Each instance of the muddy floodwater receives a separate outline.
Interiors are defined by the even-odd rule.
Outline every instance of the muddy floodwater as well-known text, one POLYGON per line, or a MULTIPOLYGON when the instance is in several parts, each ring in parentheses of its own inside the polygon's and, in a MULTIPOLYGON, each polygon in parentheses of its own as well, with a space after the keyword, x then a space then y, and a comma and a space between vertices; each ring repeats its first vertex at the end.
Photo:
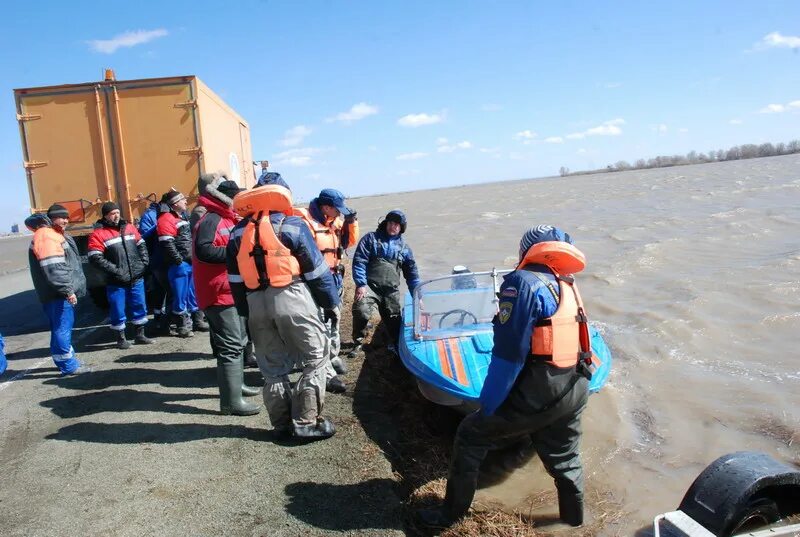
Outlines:
MULTIPOLYGON (((692 480, 707 464, 722 454, 740 450, 763 450, 785 461, 800 463, 800 358, 796 340, 800 330, 800 155, 649 170, 480 185, 352 200, 364 231, 370 230, 380 214, 396 206, 408 212, 408 237, 424 278, 447 273, 454 264, 466 264, 474 271, 509 265, 514 259, 522 232, 533 224, 554 224, 569 232, 589 263, 578 279, 592 321, 599 327, 616 357, 610 381, 601 393, 592 396, 584 420, 583 452, 589 488, 601 492, 627 514, 613 532, 628 534, 651 522, 655 513, 676 508, 692 480)), ((482 493, 514 507, 522 496, 552 486, 536 460, 504 484, 482 493)))

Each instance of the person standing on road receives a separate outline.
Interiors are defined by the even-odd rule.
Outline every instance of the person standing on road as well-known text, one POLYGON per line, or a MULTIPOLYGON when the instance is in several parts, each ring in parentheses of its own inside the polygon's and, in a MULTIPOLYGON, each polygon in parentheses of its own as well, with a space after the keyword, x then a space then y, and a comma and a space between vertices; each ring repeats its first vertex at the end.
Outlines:
POLYGON ((71 343, 74 320, 74 310, 79 298, 86 294, 86 283, 77 246, 73 238, 65 232, 65 227, 69 221, 69 211, 59 204, 54 204, 48 210, 47 215, 35 214, 25 220, 26 227, 35 233, 28 254, 30 271, 35 289, 49 322, 51 332, 50 349, 53 360, 63 376, 88 371, 77 358, 71 343))
MULTIPOLYGON (((295 209, 295 214, 302 217, 308 226, 318 247, 331 271, 340 299, 343 294, 343 279, 346 269, 342 261, 345 249, 355 245, 359 237, 359 230, 356 212, 346 207, 344 194, 334 189, 323 189, 317 198, 312 199, 307 209, 295 209)), ((338 324, 328 323, 327 327, 330 337, 330 360, 326 370, 326 390, 335 393, 343 393, 346 388, 344 380, 336 374, 345 374, 347 370, 345 363, 339 356, 341 344, 338 324)))
POLYGON ((162 248, 167 266, 167 274, 172 294, 171 313, 177 317, 178 336, 184 338, 193 336, 192 328, 199 331, 208 331, 208 326, 197 306, 191 260, 191 232, 188 220, 185 216, 187 200, 183 194, 174 190, 164 194, 165 203, 161 206, 157 224, 158 241, 162 248))
POLYGON ((353 277, 356 287, 352 310, 353 316, 353 339, 355 346, 347 356, 356 357, 361 351, 370 318, 377 308, 390 336, 390 350, 396 351, 401 325, 401 306, 400 283, 401 273, 405 280, 409 291, 413 293, 420 280, 413 252, 402 237, 406 230, 407 222, 404 212, 392 209, 374 232, 367 233, 359 242, 353 257, 353 277))
POLYGON ((198 206, 202 206, 205 210, 193 230, 193 249, 192 262, 198 305, 205 313, 210 329, 211 346, 217 361, 217 375, 220 394, 220 412, 229 415, 251 415, 260 413, 259 406, 245 401, 242 396, 256 396, 262 390, 244 385, 244 354, 247 338, 244 319, 237 312, 228 279, 226 260, 226 248, 230 238, 230 233, 239 219, 232 209, 233 198, 241 189, 234 181, 222 181, 212 190, 208 190, 198 198, 198 206))
POLYGON ((148 301, 148 306, 153 310, 153 323, 158 333, 165 334, 170 334, 170 318, 167 304, 170 302, 168 277, 162 250, 159 246, 157 231, 157 220, 161 203, 167 203, 163 196, 161 202, 152 202, 140 218, 138 230, 141 236, 145 241, 147 248, 149 259, 145 281, 146 294, 148 301))
POLYGON ((440 528, 450 526, 467 513, 476 490, 480 466, 489 451, 505 448, 521 441, 528 441, 535 449, 548 472, 554 479, 558 494, 559 515, 562 521, 573 526, 582 526, 584 481, 579 449, 581 434, 581 414, 587 404, 591 357, 589 329, 581 298, 572 275, 585 267, 585 256, 572 245, 569 235, 552 226, 537 226, 527 231, 520 240, 519 263, 515 271, 505 276, 499 292, 499 310, 494 320, 494 343, 490 365, 480 397, 481 409, 465 417, 455 435, 444 503, 441 507, 417 510, 417 518, 426 526, 440 528))
POLYGON ((120 208, 116 203, 109 201, 101 206, 102 218, 97 222, 88 242, 88 260, 105 274, 107 283, 106 290, 110 308, 110 328, 117 333, 117 348, 128 349, 131 345, 125 335, 126 321, 126 310, 130 313, 131 323, 136 328, 134 341, 138 344, 151 344, 155 342, 145 335, 145 326, 148 320, 144 282, 143 279, 149 260, 146 244, 136 228, 121 218, 120 208))
POLYGON ((306 439, 328 438, 335 434, 335 425, 322 415, 325 393, 325 366, 329 356, 329 342, 325 322, 338 319, 340 300, 330 271, 314 241, 310 231, 301 218, 293 216, 291 192, 282 186, 268 184, 238 195, 234 201, 234 210, 244 218, 234 229, 227 247, 227 262, 230 284, 239 314, 247 317, 260 368, 266 380, 263 390, 264 400, 273 428, 280 433, 306 439), (301 375, 293 389, 288 376, 298 360, 302 366, 301 375))

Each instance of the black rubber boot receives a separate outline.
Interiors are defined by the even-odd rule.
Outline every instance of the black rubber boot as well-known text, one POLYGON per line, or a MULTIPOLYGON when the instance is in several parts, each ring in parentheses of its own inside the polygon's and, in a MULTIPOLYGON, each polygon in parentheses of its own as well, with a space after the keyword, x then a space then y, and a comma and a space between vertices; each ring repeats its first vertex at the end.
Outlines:
POLYGON ((125 332, 125 328, 117 331, 117 340, 116 344, 117 348, 122 349, 129 349, 131 346, 131 342, 126 339, 125 332))
POLYGON ((326 382, 326 392, 331 393, 344 393, 346 390, 346 383, 338 375, 333 377, 326 382))
POLYGON ((156 342, 152 339, 148 338, 145 333, 145 325, 137 325, 136 330, 135 338, 134 340, 136 344, 152 344, 156 342))
POLYGON ((337 432, 334 424, 326 418, 318 417, 316 423, 302 426, 293 425, 293 436, 297 438, 312 440, 331 438, 337 432))
POLYGON ((454 522, 447 515, 443 506, 435 507, 419 509, 415 512, 415 518, 421 525, 431 529, 435 529, 439 530, 449 528, 454 522))
POLYGON ((209 332, 209 326, 202 311, 198 310, 191 314, 192 322, 194 331, 203 332, 209 332))
POLYGON ((181 315, 176 315, 177 336, 183 338, 193 337, 194 335, 192 328, 192 319, 189 313, 187 312, 181 315))
POLYGON ((361 343, 357 343, 346 355, 348 359, 354 359, 358 357, 362 354, 363 350, 363 346, 361 343))
POLYGON ((257 368, 258 366, 254 351, 254 345, 252 341, 248 341, 245 347, 244 352, 244 368, 257 368))
POLYGON ((560 519, 565 523, 575 527, 582 526, 584 519, 584 503, 582 494, 568 493, 563 493, 559 492, 558 496, 559 512, 560 519))
POLYGON ((260 411, 260 406, 246 402, 242 397, 243 381, 243 369, 241 359, 234 362, 218 360, 217 373, 218 371, 218 381, 220 393, 220 410, 223 415, 231 415, 244 416, 258 414, 260 411))
POLYGON ((467 514, 475 494, 477 480, 467 476, 450 476, 447 483, 445 501, 440 507, 421 509, 416 512, 417 519, 421 524, 433 529, 443 529, 451 526, 467 514))

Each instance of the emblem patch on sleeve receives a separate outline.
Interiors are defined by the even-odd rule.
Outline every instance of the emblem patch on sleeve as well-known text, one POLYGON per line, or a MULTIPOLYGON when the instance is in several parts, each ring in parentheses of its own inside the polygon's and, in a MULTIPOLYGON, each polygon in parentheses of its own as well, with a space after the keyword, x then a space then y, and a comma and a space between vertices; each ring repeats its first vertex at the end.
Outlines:
POLYGON ((513 307, 513 303, 508 301, 499 303, 499 310, 498 317, 501 324, 507 322, 510 317, 513 307))

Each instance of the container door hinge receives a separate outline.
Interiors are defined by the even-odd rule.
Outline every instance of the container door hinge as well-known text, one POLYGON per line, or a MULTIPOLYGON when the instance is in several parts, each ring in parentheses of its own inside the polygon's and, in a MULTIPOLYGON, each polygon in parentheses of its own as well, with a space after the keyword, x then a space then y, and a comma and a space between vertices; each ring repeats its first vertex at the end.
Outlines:
POLYGON ((25 121, 29 121, 41 119, 43 115, 39 114, 16 114, 17 120, 21 122, 25 121))
POLYGON ((191 154, 198 155, 198 156, 202 154, 202 149, 198 146, 194 146, 196 147, 192 147, 178 150, 178 154, 183 155, 193 155, 191 154))
POLYGON ((174 108, 192 109, 197 108, 197 101, 195 100, 188 100, 190 101, 181 102, 174 104, 174 108))
POLYGON ((48 165, 48 163, 46 162, 32 161, 24 161, 23 165, 26 170, 32 170, 30 169, 40 168, 48 165))

